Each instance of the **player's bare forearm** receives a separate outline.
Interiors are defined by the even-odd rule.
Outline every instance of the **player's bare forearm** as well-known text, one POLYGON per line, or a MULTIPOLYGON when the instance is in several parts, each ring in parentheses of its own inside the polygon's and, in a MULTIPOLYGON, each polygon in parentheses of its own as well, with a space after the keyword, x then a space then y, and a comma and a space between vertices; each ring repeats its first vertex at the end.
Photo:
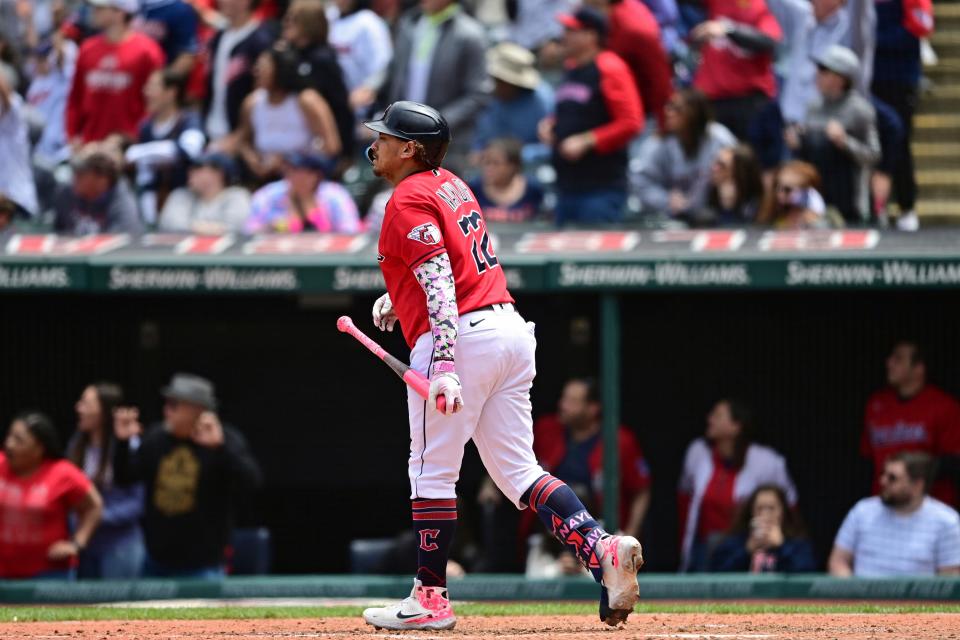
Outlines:
POLYGON ((454 277, 448 254, 442 253, 427 260, 414 269, 414 274, 426 295, 427 313, 434 344, 433 368, 435 373, 445 370, 451 372, 454 361, 455 347, 458 335, 459 318, 454 277))

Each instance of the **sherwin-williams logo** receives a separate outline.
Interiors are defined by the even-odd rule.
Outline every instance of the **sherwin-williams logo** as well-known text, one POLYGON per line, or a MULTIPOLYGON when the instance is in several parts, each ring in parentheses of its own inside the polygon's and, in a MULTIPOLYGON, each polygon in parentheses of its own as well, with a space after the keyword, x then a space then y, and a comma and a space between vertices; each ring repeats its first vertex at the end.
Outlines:
POLYGON ((49 267, 43 266, 0 266, 0 289, 59 289, 68 288, 72 285, 68 269, 62 266, 49 267))

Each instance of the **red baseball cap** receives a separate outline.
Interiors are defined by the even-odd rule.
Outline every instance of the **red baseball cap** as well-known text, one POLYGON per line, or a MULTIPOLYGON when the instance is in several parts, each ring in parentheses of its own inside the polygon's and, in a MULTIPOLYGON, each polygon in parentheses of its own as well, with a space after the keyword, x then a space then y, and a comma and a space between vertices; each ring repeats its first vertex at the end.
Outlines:
POLYGON ((572 14, 559 14, 556 19, 566 28, 577 30, 593 30, 603 37, 607 34, 608 26, 608 21, 606 16, 598 10, 588 6, 582 6, 577 11, 572 14))

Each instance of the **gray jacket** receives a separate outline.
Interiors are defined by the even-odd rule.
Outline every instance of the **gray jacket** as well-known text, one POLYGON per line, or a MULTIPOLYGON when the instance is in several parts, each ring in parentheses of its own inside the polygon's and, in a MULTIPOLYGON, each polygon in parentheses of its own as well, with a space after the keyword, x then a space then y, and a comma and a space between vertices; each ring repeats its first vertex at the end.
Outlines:
POLYGON ((824 136, 827 123, 831 120, 837 120, 847 132, 845 152, 856 162, 862 166, 874 165, 880 158, 881 151, 876 123, 876 114, 873 106, 855 90, 851 90, 840 99, 835 101, 826 101, 821 97, 809 106, 803 128, 804 143, 815 142, 816 137, 824 136))
POLYGON ((671 135, 665 137, 653 136, 644 141, 637 158, 631 163, 630 172, 631 182, 645 213, 662 213, 667 211, 670 191, 677 190, 684 192, 690 203, 689 210, 700 210, 706 203, 713 160, 720 149, 735 146, 737 141, 734 135, 723 125, 713 122, 708 125, 707 134, 695 156, 690 159, 685 155, 676 137, 671 135))
MULTIPOLYGON (((485 102, 486 61, 486 37, 481 24, 461 11, 441 25, 441 32, 435 47, 430 71, 426 102, 441 112, 450 126, 453 138, 452 145, 459 149, 469 149, 475 121, 485 102)), ((422 14, 418 9, 404 14, 397 28, 393 58, 388 73, 388 81, 381 92, 382 106, 407 98, 406 94, 410 60, 413 50, 417 23, 422 14)))

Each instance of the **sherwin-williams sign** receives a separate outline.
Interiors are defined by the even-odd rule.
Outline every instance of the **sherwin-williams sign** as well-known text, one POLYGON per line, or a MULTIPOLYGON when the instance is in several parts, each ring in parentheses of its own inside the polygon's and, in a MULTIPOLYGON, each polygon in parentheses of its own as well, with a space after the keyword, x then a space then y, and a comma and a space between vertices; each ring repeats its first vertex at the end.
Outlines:
MULTIPOLYGON (((604 230, 557 231, 553 229, 494 226, 491 240, 512 289, 525 291, 688 289, 952 288, 960 285, 960 231, 940 230, 908 235, 867 230, 790 232, 760 232, 741 230, 688 231, 604 230)), ((48 235, 16 235, 0 250, 0 290, 69 290, 123 293, 129 292, 290 294, 336 292, 370 292, 383 290, 383 280, 376 263, 376 235, 308 234, 255 237, 151 234, 140 237, 107 234, 77 238, 48 235)))

